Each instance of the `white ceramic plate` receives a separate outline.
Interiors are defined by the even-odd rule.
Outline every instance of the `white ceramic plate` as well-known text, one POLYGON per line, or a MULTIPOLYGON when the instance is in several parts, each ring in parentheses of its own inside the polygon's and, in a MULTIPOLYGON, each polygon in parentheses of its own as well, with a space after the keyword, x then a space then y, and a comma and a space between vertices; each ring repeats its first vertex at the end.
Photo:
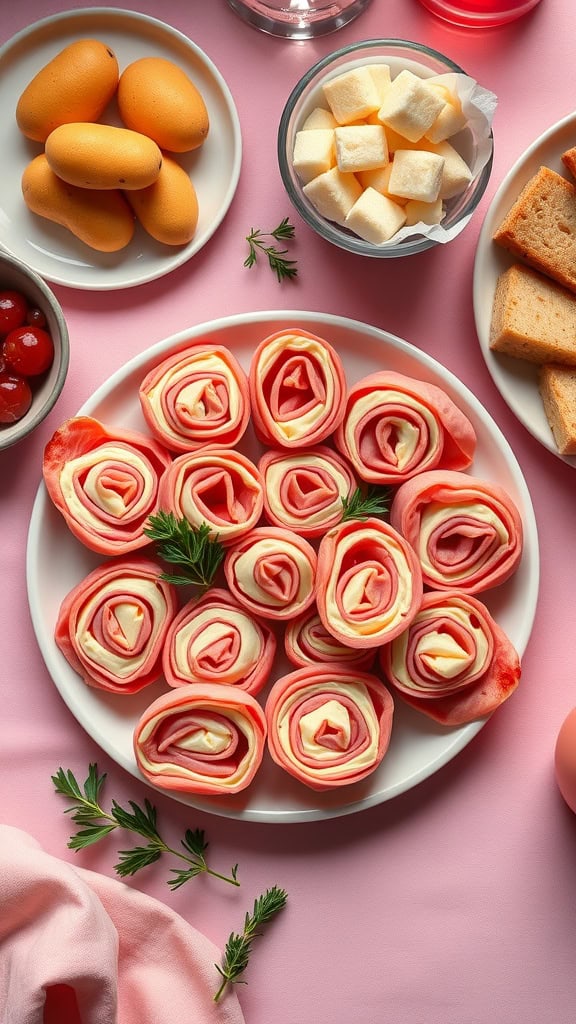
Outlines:
MULTIPOLYGON (((237 315, 191 328, 161 342, 131 361, 101 386, 80 411, 106 422, 146 430, 138 399, 138 386, 146 371, 187 340, 203 337, 232 349, 246 369, 257 342, 275 331, 299 325, 330 340, 342 356, 349 384, 375 370, 389 368, 442 386, 473 422, 479 444, 472 472, 504 486, 520 508, 525 527, 525 549, 518 572, 505 584, 482 596, 522 655, 531 631, 538 593, 539 563, 537 532, 531 500, 518 463, 496 424, 469 390, 437 362, 405 342, 374 327, 335 316, 309 312, 285 311, 237 315)), ((87 687, 63 658, 52 637, 62 598, 102 559, 85 549, 68 530, 41 483, 33 510, 28 537, 27 568, 29 601, 36 636, 50 674, 68 707, 93 739, 115 761, 139 779, 132 749, 132 731, 138 716, 167 687, 159 683, 136 695, 120 697, 87 687)), ((397 700, 391 744, 382 764, 366 781, 322 795, 307 789, 275 765, 267 754, 252 785, 242 793, 220 799, 174 796, 178 801, 229 817, 271 822, 294 822, 345 815, 391 799, 433 774, 465 747, 483 726, 484 720, 453 729, 442 728, 397 700)), ((250 433, 242 450, 254 458, 259 448, 250 433)), ((291 669, 278 664, 278 674, 291 669)))
POLYGON ((536 365, 491 351, 489 346, 490 324, 497 277, 514 262, 513 256, 492 241, 493 234, 529 179, 544 165, 568 177, 560 158, 563 152, 576 144, 576 115, 572 114, 551 127, 530 146, 513 166, 500 185, 487 212, 480 232, 475 261, 473 284, 473 299, 476 328, 482 352, 489 371, 500 393, 517 418, 543 446, 567 463, 576 468, 576 456, 562 456, 558 451, 544 411, 538 388, 538 371, 536 365))
MULTIPOLYGON (((0 191, 0 245, 52 282, 82 289, 115 289, 131 287, 159 278, 186 262, 211 238, 227 212, 237 187, 241 162, 241 141, 240 126, 235 104, 223 77, 206 54, 183 34, 160 21, 138 13, 107 8, 92 8, 45 18, 19 33, 0 49, 0 80, 2 84, 2 114, 0 121, 0 151, 2 155, 2 187, 0 191), (35 73, 72 41, 91 36, 109 44, 117 54, 120 70, 139 57, 158 56, 174 61, 189 75, 204 97, 210 118, 210 133, 201 149, 177 157, 193 179, 199 202, 199 220, 195 237, 185 246, 175 247, 158 244, 139 227, 130 245, 117 254, 104 254, 91 249, 64 228, 36 216, 26 209, 21 192, 21 177, 26 164, 44 148, 26 139, 17 128, 14 114, 18 98, 35 73)), ((113 102, 101 120, 120 125, 113 102)))

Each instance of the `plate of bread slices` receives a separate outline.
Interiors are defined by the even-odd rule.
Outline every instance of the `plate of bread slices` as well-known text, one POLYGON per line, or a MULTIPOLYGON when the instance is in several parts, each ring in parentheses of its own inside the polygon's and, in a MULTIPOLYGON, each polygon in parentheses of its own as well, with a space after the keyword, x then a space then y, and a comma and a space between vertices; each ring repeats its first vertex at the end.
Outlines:
POLYGON ((576 469, 576 114, 572 114, 553 125, 529 147, 510 170, 495 195, 481 229, 475 262, 473 296, 476 327, 485 362, 499 391, 520 422, 548 450, 576 469))

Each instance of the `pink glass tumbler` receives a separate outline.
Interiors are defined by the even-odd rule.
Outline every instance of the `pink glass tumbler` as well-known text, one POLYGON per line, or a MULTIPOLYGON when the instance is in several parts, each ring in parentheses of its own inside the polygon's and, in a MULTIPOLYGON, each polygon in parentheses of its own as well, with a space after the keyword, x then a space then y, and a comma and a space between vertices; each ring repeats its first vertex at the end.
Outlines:
POLYGON ((440 18, 453 24, 466 27, 491 27, 503 25, 516 19, 530 11, 538 4, 541 0, 419 0, 423 5, 431 12, 440 18))

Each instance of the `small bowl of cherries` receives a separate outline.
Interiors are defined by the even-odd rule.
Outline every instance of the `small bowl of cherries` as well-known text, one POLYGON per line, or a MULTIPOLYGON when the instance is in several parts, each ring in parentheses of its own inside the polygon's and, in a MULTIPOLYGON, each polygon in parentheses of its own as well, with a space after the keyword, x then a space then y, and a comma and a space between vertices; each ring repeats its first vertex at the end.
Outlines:
POLYGON ((69 339, 66 321, 58 300, 44 281, 24 263, 6 253, 0 253, 0 449, 8 448, 30 434, 53 408, 63 388, 69 364, 69 339))

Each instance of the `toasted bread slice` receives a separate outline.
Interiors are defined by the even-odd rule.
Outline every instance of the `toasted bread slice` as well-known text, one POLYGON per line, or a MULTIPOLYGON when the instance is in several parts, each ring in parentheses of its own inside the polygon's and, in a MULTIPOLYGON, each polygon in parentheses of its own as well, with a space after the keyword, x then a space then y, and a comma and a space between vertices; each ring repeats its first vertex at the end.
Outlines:
POLYGON ((576 292, 576 186, 556 172, 543 165, 528 182, 493 236, 494 241, 521 260, 550 277, 572 291, 576 292))

